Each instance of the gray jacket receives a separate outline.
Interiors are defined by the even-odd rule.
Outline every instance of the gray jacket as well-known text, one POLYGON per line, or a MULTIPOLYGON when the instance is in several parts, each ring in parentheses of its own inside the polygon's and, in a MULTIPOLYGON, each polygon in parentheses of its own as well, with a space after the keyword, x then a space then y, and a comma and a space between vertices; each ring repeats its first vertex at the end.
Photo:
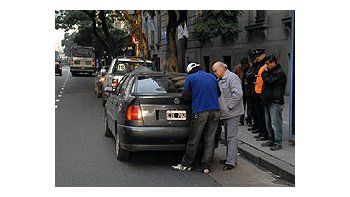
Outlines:
POLYGON ((218 82, 221 92, 221 96, 219 97, 220 113, 220 119, 226 119, 238 116, 244 114, 243 97, 243 93, 240 78, 235 74, 227 70, 224 77, 220 80, 218 82))

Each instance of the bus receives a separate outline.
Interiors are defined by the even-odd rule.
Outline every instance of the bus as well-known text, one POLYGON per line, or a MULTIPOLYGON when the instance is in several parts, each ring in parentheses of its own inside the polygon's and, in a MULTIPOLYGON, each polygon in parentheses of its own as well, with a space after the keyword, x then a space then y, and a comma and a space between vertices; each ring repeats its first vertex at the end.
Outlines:
POLYGON ((91 47, 76 46, 72 48, 71 53, 70 67, 70 71, 73 77, 79 73, 87 73, 91 75, 95 72, 95 58, 94 49, 95 48, 91 47))

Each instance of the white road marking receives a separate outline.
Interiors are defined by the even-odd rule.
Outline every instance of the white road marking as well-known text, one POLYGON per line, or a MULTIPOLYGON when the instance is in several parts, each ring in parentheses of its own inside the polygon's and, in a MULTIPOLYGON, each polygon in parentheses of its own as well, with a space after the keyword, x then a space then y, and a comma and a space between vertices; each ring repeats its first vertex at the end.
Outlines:
POLYGON ((57 104, 55 107, 56 108, 58 108, 57 104))
POLYGON ((57 99, 54 101, 58 102, 61 100, 57 99))
POLYGON ((64 91, 60 91, 60 94, 64 93, 62 92, 64 91))
POLYGON ((58 95, 58 97, 61 97, 63 95, 58 95))

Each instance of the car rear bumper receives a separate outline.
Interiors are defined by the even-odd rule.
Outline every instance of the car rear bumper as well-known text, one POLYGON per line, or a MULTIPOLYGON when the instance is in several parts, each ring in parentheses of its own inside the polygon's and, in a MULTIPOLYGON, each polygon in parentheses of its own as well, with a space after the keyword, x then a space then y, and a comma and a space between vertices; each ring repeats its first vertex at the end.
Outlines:
POLYGON ((95 69, 91 67, 71 67, 70 70, 70 72, 79 72, 90 73, 94 73, 95 71, 95 69))
POLYGON ((181 150, 185 150, 188 139, 188 127, 135 127, 131 126, 117 125, 117 129, 121 132, 120 141, 120 146, 125 149, 131 151, 166 151, 181 150))

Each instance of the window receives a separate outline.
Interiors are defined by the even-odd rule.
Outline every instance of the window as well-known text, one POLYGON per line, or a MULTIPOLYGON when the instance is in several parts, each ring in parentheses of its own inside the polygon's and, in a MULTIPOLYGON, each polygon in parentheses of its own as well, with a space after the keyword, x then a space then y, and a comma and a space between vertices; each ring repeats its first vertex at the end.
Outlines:
POLYGON ((203 57, 204 61, 205 71, 208 72, 210 72, 210 60, 209 56, 205 56, 203 57))
POLYGON ((232 68, 231 63, 231 56, 223 56, 223 61, 226 65, 227 63, 227 66, 229 70, 232 70, 231 66, 232 68))
POLYGON ((135 89, 135 93, 142 94, 159 94, 174 93, 178 93, 178 92, 174 84, 167 78, 163 76, 139 76, 137 80, 135 89))
POLYGON ((264 10, 257 10, 256 13, 256 18, 255 16, 256 21, 255 22, 257 23, 266 22, 266 11, 264 10))

